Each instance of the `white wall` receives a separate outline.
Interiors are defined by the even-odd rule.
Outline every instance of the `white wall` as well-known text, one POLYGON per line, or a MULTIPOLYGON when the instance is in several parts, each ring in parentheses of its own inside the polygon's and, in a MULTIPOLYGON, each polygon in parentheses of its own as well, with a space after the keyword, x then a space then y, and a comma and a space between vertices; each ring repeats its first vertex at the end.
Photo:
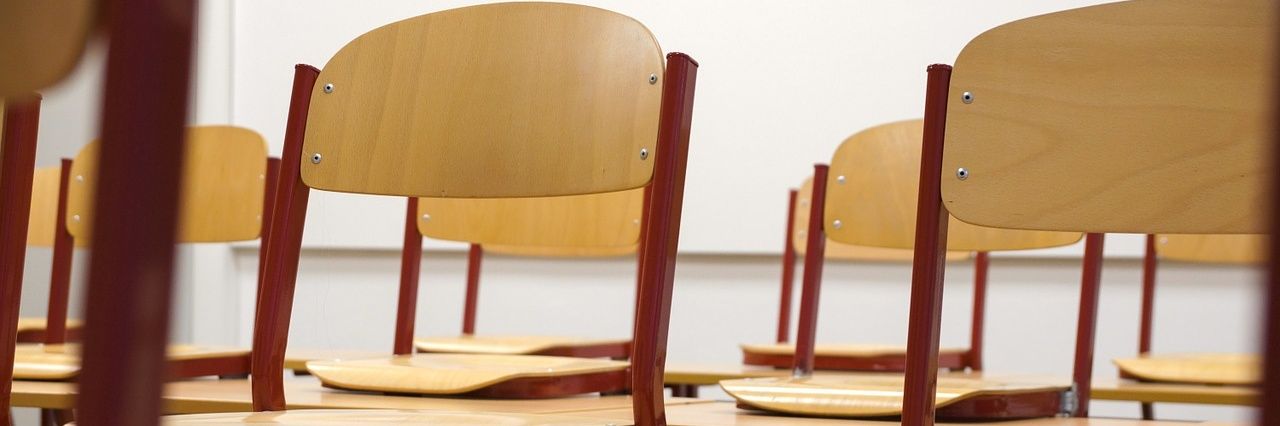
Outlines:
MULTIPOLYGON (((737 363, 739 343, 768 341, 773 335, 785 188, 800 183, 814 162, 825 161, 845 135, 878 123, 921 115, 925 64, 952 61, 962 45, 984 29, 1025 16, 1087 4, 1095 1, 867 2, 817 1, 802 2, 624 1, 585 2, 633 16, 650 27, 666 50, 688 52, 701 62, 670 344, 670 362, 737 363)), ((473 3, 455 0, 429 2, 394 0, 376 2, 278 0, 271 1, 203 1, 193 120, 198 123, 231 123, 257 129, 279 155, 294 63, 321 64, 346 41, 376 26, 427 12, 473 3)), ((391 343, 403 201, 315 192, 312 197, 291 333, 292 347, 386 350, 391 343)), ((634 265, 627 259, 576 261, 491 257, 487 260, 478 328, 484 333, 552 333, 608 337, 629 332, 634 265)), ((1069 373, 1077 293, 1079 247, 993 260, 988 325, 988 367, 994 372, 1069 373)), ((1157 350, 1248 351, 1254 338, 1258 295, 1254 273, 1237 268, 1167 265, 1162 271, 1156 339, 1157 350)), ((257 244, 185 246, 178 258, 179 286, 174 314, 174 339, 211 344, 250 344, 257 244)), ((823 341, 901 342, 905 335, 908 264, 828 264, 820 336, 823 341)), ((1132 236, 1112 236, 1108 242, 1097 359, 1098 377, 1114 377, 1109 359, 1134 353, 1140 241, 1132 236)), ((95 49, 75 77, 46 93, 37 165, 51 165, 95 136, 102 51, 95 49)), ((431 242, 424 261, 418 316, 420 334, 454 333, 459 327, 465 259, 457 244, 431 242)), ((967 340, 970 265, 957 263, 949 272, 943 345, 963 345, 967 340)), ((43 315, 47 292, 48 250, 31 249, 23 300, 23 315, 43 315)), ((1244 420, 1245 410, 1186 406, 1160 406, 1161 417, 1244 420)), ((1096 414, 1135 416, 1134 405, 1097 403, 1096 414)), ((85 272, 78 266, 76 290, 85 272)), ((72 312, 80 311, 78 290, 72 312)))

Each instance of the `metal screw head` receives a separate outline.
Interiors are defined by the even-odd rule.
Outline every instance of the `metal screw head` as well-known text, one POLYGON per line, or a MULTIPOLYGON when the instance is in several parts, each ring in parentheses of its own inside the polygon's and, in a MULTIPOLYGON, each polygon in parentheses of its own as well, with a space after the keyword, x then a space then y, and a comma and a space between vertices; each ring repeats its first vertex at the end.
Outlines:
POLYGON ((632 225, 640 225, 640 219, 633 219, 632 223, 634 224, 632 225))
POLYGON ((648 77, 649 84, 653 85, 654 83, 655 85, 658 80, 658 76, 655 74, 650 74, 649 79, 648 77))
POLYGON ((974 95, 970 92, 964 92, 962 95, 962 102, 966 104, 971 104, 974 100, 974 95))
POLYGON ((314 164, 319 164, 322 160, 322 155, 319 153, 314 153, 311 158, 311 162, 314 164))
POLYGON ((648 151, 645 147, 640 150, 640 159, 642 160, 646 160, 648 156, 648 151))
POLYGON ((846 177, 843 175, 841 175, 836 178, 838 184, 844 184, 846 181, 846 177))
POLYGON ((73 215, 72 219, 76 222, 80 222, 81 220, 81 219, 80 215, 76 214, 78 215, 73 215))
POLYGON ((265 175, 260 174, 259 177, 260 180, 265 180, 265 175))
POLYGON ((425 221, 429 221, 431 217, 429 214, 423 214, 422 216, 422 220, 425 221))
POLYGON ((837 219, 832 222, 832 225, 834 229, 841 229, 842 225, 842 221, 837 219))
POLYGON ((84 179, 83 175, 77 175, 75 178, 77 182, 83 182, 84 180, 84 179))
POLYGON ((956 174, 957 178, 960 180, 966 180, 969 176, 969 171, 965 168, 962 167, 957 169, 956 174))
POLYGON ((323 87, 323 91, 326 93, 332 93, 334 90, 334 86, 332 83, 328 83, 323 87))

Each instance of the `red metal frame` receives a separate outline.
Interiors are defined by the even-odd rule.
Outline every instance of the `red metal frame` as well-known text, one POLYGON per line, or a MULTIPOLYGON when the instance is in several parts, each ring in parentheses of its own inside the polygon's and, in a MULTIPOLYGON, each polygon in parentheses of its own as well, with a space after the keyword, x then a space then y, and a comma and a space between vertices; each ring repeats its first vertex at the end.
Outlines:
POLYGON ((12 424, 9 411, 20 304, 29 220, 34 164, 41 98, 36 93, 26 97, 8 99, 5 106, 3 134, 0 138, 0 149, 4 154, 0 159, 0 205, 6 206, 0 210, 0 297, 0 310, 4 323, 0 327, 0 424, 12 424))
POLYGON ((401 274, 397 308, 393 355, 405 355, 412 354, 414 349, 413 343, 416 317, 416 310, 423 250, 422 246, 423 238, 417 227, 417 219, 419 199, 415 197, 408 197, 405 218, 405 225, 401 263, 401 274))
POLYGON ((642 192, 642 212, 641 210, 639 241, 637 242, 636 263, 636 274, 635 293, 633 301, 633 311, 632 338, 633 342, 637 331, 637 324, 635 318, 637 318, 640 309, 639 304, 640 297, 644 281, 642 279, 640 272, 643 268, 644 263, 643 256, 645 251, 644 246, 644 237, 648 232, 648 214, 651 206, 650 202, 651 198, 652 186, 646 186, 642 192))
POLYGON ((311 94, 320 70, 310 65, 296 65, 277 192, 271 222, 266 267, 262 278, 263 290, 259 292, 253 341, 251 374, 253 407, 254 411, 277 411, 285 409, 283 382, 285 353, 303 231, 310 188, 301 182, 300 173, 302 146, 311 94))
POLYGON ((783 343, 789 341, 789 333, 794 275, 794 269, 796 261, 796 255, 792 241, 794 236, 795 213, 798 191, 791 188, 788 197, 788 205, 784 245, 782 259, 782 270, 780 303, 776 342, 783 343))
MULTIPOLYGON (((1271 122, 1271 163, 1269 213, 1269 251, 1266 268, 1267 278, 1264 284, 1264 301, 1262 346, 1263 354, 1262 379, 1260 388, 1258 424, 1262 426, 1280 426, 1280 238, 1275 237, 1280 228, 1280 173, 1276 173, 1276 165, 1280 165, 1280 151, 1273 148, 1280 144, 1280 115, 1277 99, 1280 99, 1280 85, 1272 85, 1271 113, 1273 118, 1271 122)), ((1272 71, 1273 75, 1272 82, 1280 81, 1280 71, 1272 71)), ((1280 43, 1275 43, 1273 49, 1276 54, 1280 54, 1280 43)), ((1280 37, 1272 36, 1274 40, 1280 37)))
POLYGON ((74 240, 67 230, 65 221, 67 206, 67 191, 70 179, 71 160, 63 158, 61 162, 57 206, 55 220, 51 277, 44 340, 45 344, 61 344, 67 341, 68 335, 66 323, 67 317, 72 257, 74 248, 74 240))
MULTIPOLYGON (((1138 351, 1141 356, 1150 353, 1153 327, 1156 270, 1158 262, 1155 246, 1155 234, 1147 234, 1145 240, 1145 251, 1143 261, 1140 327, 1138 351)), ((1147 420, 1154 420, 1154 403, 1144 402, 1141 406, 1142 419, 1147 420)))
POLYGON ((479 283, 481 269, 483 257, 483 249, 481 245, 477 243, 471 243, 469 247, 467 277, 462 328, 462 334, 467 335, 474 335, 478 299, 479 283))
MULTIPOLYGON (((255 301, 259 299, 264 288, 263 279, 266 265, 268 241, 274 208, 274 201, 277 194, 280 171, 280 158, 268 157, 264 185, 263 211, 260 230, 260 242, 258 260, 257 288, 255 301)), ((257 307, 255 305, 255 316, 257 307)))
POLYGON ((173 259, 185 134, 196 5, 194 0, 106 1, 106 26, 110 43, 107 56, 98 180, 87 299, 95 301, 87 306, 84 342, 84 359, 79 383, 78 414, 84 425, 155 425, 161 412, 161 387, 165 374, 165 353, 171 302, 173 259))
POLYGON ((1100 287, 1105 234, 1097 233, 1088 233, 1086 237, 1081 287, 1081 291, 1073 371, 1073 382, 1076 394, 1076 405, 1072 415, 1076 417, 1088 417, 1092 372, 1096 335, 1097 311, 1100 287))
POLYGON ((952 69, 950 65, 936 64, 929 66, 925 105, 918 205, 917 211, 909 321, 902 424, 912 426, 925 426, 934 424, 934 406, 937 376, 937 360, 947 242, 948 214, 941 200, 941 183, 942 161, 949 83, 952 69))
POLYGON ((794 361, 792 372, 794 377, 806 377, 812 374, 815 361, 814 351, 822 275, 824 259, 826 238, 824 230, 824 213, 829 166, 817 163, 814 168, 812 193, 810 197, 810 208, 806 239, 806 252, 804 258, 804 267, 800 300, 801 304, 797 332, 794 361))
POLYGON ((974 282, 973 305, 970 338, 971 342, 968 351, 966 363, 969 368, 975 371, 983 370, 983 357, 985 312, 989 263, 989 252, 981 251, 976 254, 974 264, 975 274, 974 282))
MULTIPOLYGON (((814 353, 812 365, 814 370, 860 371, 889 372, 904 372, 906 367, 906 358, 901 354, 874 356, 825 356, 814 353)), ((795 366, 797 358, 793 354, 767 354, 743 351, 743 363, 747 365, 768 366, 779 368, 790 368, 795 366)), ((968 365, 968 351, 963 352, 943 352, 938 355, 938 368, 956 371, 964 370, 968 365)))
POLYGON ((664 80, 661 111, 654 163, 650 202, 645 219, 647 224, 642 241, 641 290, 636 313, 636 332, 632 356, 633 414, 635 423, 646 425, 665 425, 664 396, 664 372, 671 301, 680 225, 697 68, 697 62, 684 53, 668 53, 664 80))

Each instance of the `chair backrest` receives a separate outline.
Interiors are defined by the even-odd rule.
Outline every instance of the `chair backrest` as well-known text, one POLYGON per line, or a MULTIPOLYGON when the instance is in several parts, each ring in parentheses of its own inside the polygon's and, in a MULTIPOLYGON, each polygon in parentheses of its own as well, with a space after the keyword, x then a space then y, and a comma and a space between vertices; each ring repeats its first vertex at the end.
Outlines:
POLYGON ((0 1, 0 58, 5 58, 0 63, 0 98, 28 93, 51 85, 68 75, 76 66, 97 20, 97 2, 89 0, 43 0, 39 1, 0 1))
MULTIPOLYGON (((855 245, 837 242, 828 238, 824 252, 824 258, 830 260, 870 261, 893 262, 911 262, 914 251, 905 249, 855 245)), ((803 256, 806 250, 809 209, 813 186, 812 177, 805 179, 797 193, 792 225, 792 247, 797 255, 803 256)), ((965 260, 971 258, 971 253, 964 251, 949 251, 946 257, 948 261, 954 261, 965 260)))
POLYGON ((989 226, 1025 229, 1144 233, 1263 233, 1267 195, 1264 179, 1269 145, 1267 116, 1275 26, 1273 1, 1233 0, 1209 3, 1192 0, 1142 0, 1095 6, 1033 17, 999 26, 976 37, 963 50, 954 64, 948 95, 942 182, 943 199, 950 213, 967 222, 989 226))
POLYGON ((640 187, 650 180, 655 152, 664 65, 662 51, 650 31, 630 17, 596 8, 554 3, 510 3, 459 8, 415 17, 377 28, 348 43, 325 65, 312 92, 303 150, 302 179, 309 187, 336 191, 390 195, 479 198, 536 197, 610 192, 640 187), (549 51, 548 45, 564 47, 549 51))
MULTIPOLYGON (((196 126, 187 129, 177 243, 244 241, 258 238, 262 227, 267 153, 265 140, 253 130, 231 126, 196 126)), ((92 223, 99 142, 95 141, 83 147, 72 162, 72 178, 68 192, 68 205, 66 221, 68 232, 79 241, 91 238, 90 227, 92 223)))
POLYGON ((1155 253, 1163 260, 1170 260, 1190 262, 1259 265, 1266 259, 1266 247, 1268 239, 1267 235, 1251 234, 1162 234, 1156 236, 1155 253))
POLYGON ((557 247, 568 249, 610 248, 609 252, 630 247, 632 251, 639 240, 644 188, 624 191, 585 195, 530 198, 467 199, 453 198, 420 198, 418 205, 418 231, 429 238, 482 244, 488 249, 500 246, 540 247, 544 253, 553 253, 557 247))
MULTIPOLYGON (((852 135, 840 145, 832 159, 828 178, 824 228, 829 239, 841 243, 902 249, 912 249, 914 241, 921 152, 922 120, 908 120, 875 126, 852 135)), ((964 223, 952 217, 948 226, 948 248, 952 250, 975 251, 990 251, 1044 248, 1073 244, 1081 238, 1080 233, 1032 231, 992 228, 964 223)))
POLYGON ((562 247, 540 246, 494 245, 483 245, 485 252, 514 256, 541 257, 561 257, 580 258, 603 257, 617 257, 627 255, 633 255, 637 252, 638 245, 599 247, 562 247))
POLYGON ((36 168, 33 179, 30 214, 28 227, 27 246, 52 247, 54 243, 54 238, 56 226, 58 200, 60 189, 61 167, 57 166, 36 168))

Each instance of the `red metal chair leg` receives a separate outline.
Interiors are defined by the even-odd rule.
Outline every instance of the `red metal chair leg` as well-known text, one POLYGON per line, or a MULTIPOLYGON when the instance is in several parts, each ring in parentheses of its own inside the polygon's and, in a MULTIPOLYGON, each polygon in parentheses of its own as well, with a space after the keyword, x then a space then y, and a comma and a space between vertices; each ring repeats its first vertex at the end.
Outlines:
MULTIPOLYGON (((1143 261, 1141 306, 1140 321, 1140 328, 1138 354, 1143 355, 1150 353, 1152 340, 1154 309, 1155 279, 1158 260, 1155 248, 1156 240, 1155 235, 1148 234, 1145 239, 1145 251, 1143 261)), ((1143 420, 1155 420, 1153 403, 1141 403, 1141 411, 1143 420)))
POLYGON ((303 231, 305 222, 309 190, 301 181, 300 174, 303 140, 311 94, 320 70, 308 65, 297 65, 295 75, 285 135, 278 189, 272 216, 266 263, 262 280, 264 288, 259 293, 253 340, 251 374, 253 407, 255 411, 279 411, 285 408, 283 386, 285 353, 303 231))
POLYGON ((68 335, 66 326, 74 240, 67 230, 65 221, 67 205, 67 194, 70 177, 71 159, 61 159, 60 176, 53 243, 53 250, 50 285, 44 340, 45 344, 61 344, 67 341, 68 335))
POLYGON ((33 94, 23 99, 9 99, 5 105, 3 134, 0 138, 0 149, 4 154, 0 159, 0 205, 6 206, 0 209, 0 297, 0 318, 3 322, 0 326, 0 410, 0 424, 11 424, 10 398, 20 304, 20 297, 23 278, 36 144, 39 121, 40 95, 33 94))
POLYGON ((417 227, 418 197, 408 197, 407 202, 401 264, 401 273, 398 299, 393 354, 398 355, 405 355, 413 353, 413 340, 420 274, 420 267, 423 253, 422 244, 423 238, 417 227))
POLYGON ((1086 237, 1080 304, 1078 314, 1077 336, 1073 372, 1073 382, 1076 394, 1076 405, 1072 416, 1081 417, 1088 417, 1094 351, 1096 336, 1097 311, 1100 287, 1103 250, 1105 234, 1089 233, 1086 237))
MULTIPOLYGON (((265 287, 263 280, 269 243, 270 229, 278 187, 280 171, 280 159, 268 157, 265 178, 263 209, 261 223, 259 247, 256 296, 255 301, 261 299, 261 294, 265 287)), ((255 318, 257 314, 255 305, 255 318)))
POLYGON ((669 53, 667 57, 656 151, 649 210, 646 216, 647 225, 642 244, 641 290, 636 313, 636 331, 632 357, 633 415, 635 423, 645 425, 665 425, 664 396, 664 369, 673 283, 678 243, 695 85, 698 63, 683 53, 669 53))
POLYGON ((478 301, 478 289, 483 257, 483 249, 480 244, 472 243, 469 248, 468 255, 468 266, 462 332, 465 335, 473 335, 475 331, 475 325, 478 301))
POLYGON ((782 270, 780 302, 776 341, 781 344, 789 341, 789 329, 791 314, 792 294, 794 279, 794 271, 796 256, 793 244, 793 230, 795 218, 795 208, 797 200, 797 190, 791 189, 788 196, 788 204, 784 245, 782 259, 782 270))
POLYGON ((812 192, 810 199, 809 223, 807 228, 805 261, 803 274, 801 300, 793 369, 792 373, 794 377, 806 377, 812 374, 815 361, 816 330, 825 250, 824 214, 827 179, 829 167, 823 164, 816 164, 814 168, 812 192))
POLYGON ((194 0, 106 1, 107 28, 110 33, 106 70, 97 191, 88 284, 88 301, 85 323, 83 368, 79 380, 79 414, 83 425, 156 425, 161 411, 161 386, 167 372, 165 361, 172 286, 172 270, 183 156, 196 4, 194 0))
POLYGON ((975 371, 983 370, 983 357, 985 310, 987 291, 987 278, 989 266, 989 256, 987 252, 977 252, 974 264, 975 271, 973 301, 973 306, 970 337, 971 341, 967 358, 967 367, 975 371))
POLYGON ((948 214, 941 200, 941 173, 946 116, 947 94, 952 68, 948 65, 935 64, 928 67, 918 205, 917 210, 909 322, 902 424, 910 426, 928 426, 934 424, 938 349, 947 238, 948 214))
MULTIPOLYGON (((1268 277, 1264 285, 1264 308, 1262 345, 1263 353, 1263 375, 1261 385, 1259 424, 1263 426, 1280 426, 1280 238, 1275 237, 1280 230, 1280 173, 1276 173, 1276 165, 1280 165, 1280 149, 1273 148, 1280 145, 1280 126, 1274 123, 1280 123, 1280 85, 1273 85, 1271 102, 1273 118, 1272 123, 1272 131, 1270 205, 1269 254, 1266 268, 1268 277)), ((1280 55, 1280 43, 1276 43, 1272 51, 1280 55)), ((1272 82, 1280 81, 1280 74, 1276 74, 1272 82)))

